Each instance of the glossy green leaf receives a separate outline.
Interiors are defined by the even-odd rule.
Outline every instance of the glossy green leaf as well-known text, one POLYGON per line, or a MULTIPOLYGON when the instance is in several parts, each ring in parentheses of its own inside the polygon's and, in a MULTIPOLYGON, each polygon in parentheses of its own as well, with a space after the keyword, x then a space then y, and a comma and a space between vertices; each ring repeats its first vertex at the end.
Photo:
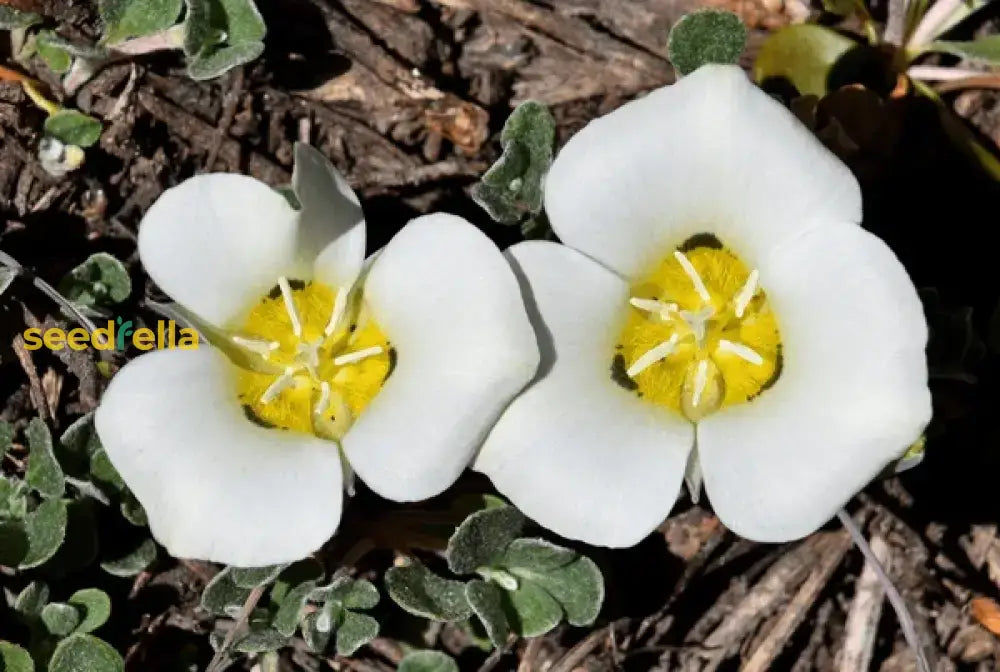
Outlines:
POLYGON ((127 270, 120 260, 109 254, 101 252, 92 255, 68 273, 59 284, 59 291, 72 302, 89 307, 98 306, 111 306, 127 299, 132 291, 131 279, 127 270))
POLYGON ((557 545, 542 539, 534 538, 524 538, 513 541, 507 548, 499 564, 506 568, 518 568, 538 572, 542 572, 564 566, 576 559, 578 555, 575 551, 557 545))
POLYGON ((829 81, 835 66, 847 53, 856 47, 855 42, 831 29, 816 24, 799 24, 782 28, 770 35, 763 43, 754 64, 753 73, 757 82, 764 83, 773 79, 784 79, 791 83, 801 94, 822 97, 829 91, 829 81))
POLYGON ((183 8, 183 0, 99 0, 98 9, 104 25, 102 42, 113 45, 128 38, 152 35, 167 29, 175 24, 183 8))
POLYGON ((273 627, 282 634, 289 637, 293 636, 298 627, 310 594, 315 587, 315 581, 307 581, 289 590, 284 597, 272 622, 273 627))
POLYGON ((544 178, 552 163, 555 138, 555 122, 549 110, 544 104, 534 101, 527 101, 516 108, 507 120, 501 135, 502 156, 484 175, 472 190, 472 197, 495 221, 513 225, 527 215, 537 214, 542 208, 544 178))
POLYGON ((576 560, 565 566, 543 572, 511 568, 512 573, 529 583, 534 583, 543 588, 561 605, 570 624, 578 626, 591 625, 596 619, 604 600, 604 583, 602 574, 594 562, 585 556, 579 556, 576 560))
POLYGON ((290 638, 275 630, 271 629, 261 629, 263 630, 252 631, 240 639, 234 644, 233 649, 237 652, 252 655, 268 652, 276 651, 290 645, 290 638))
POLYGON ((524 517, 515 507, 509 507, 486 509, 473 513, 461 523, 449 540, 446 553, 449 568, 457 574, 471 574, 481 567, 487 567, 498 561, 512 541, 517 538, 523 528, 525 521, 524 517))
POLYGON ((464 586, 462 582, 441 578, 416 561, 407 566, 389 568, 385 575, 386 588, 390 597, 402 608, 412 614, 423 617, 446 622, 462 620, 471 615, 471 609, 465 598, 464 586))
POLYGON ((124 663, 120 655, 108 644, 90 635, 84 634, 76 634, 59 642, 48 666, 48 672, 124 672, 124 663))
POLYGON ((253 589, 243 588, 236 585, 231 576, 231 568, 227 567, 218 573, 206 587, 202 595, 201 607, 213 615, 234 617, 239 614, 253 589))
POLYGON ((428 650, 411 652, 400 661, 397 672, 459 672, 459 667, 453 658, 439 651, 428 650))
POLYGON ((76 628, 76 632, 87 633, 93 632, 105 624, 110 617, 112 607, 110 598, 103 590, 93 588, 76 591, 67 602, 78 609, 82 614, 82 619, 76 628))
POLYGON ((0 30, 13 30, 27 28, 33 25, 43 22, 44 18, 37 13, 21 11, 5 5, 0 5, 0 30))
POLYGON ((737 63, 745 47, 747 38, 747 30, 740 18, 731 12, 711 9, 705 9, 692 12, 683 16, 671 29, 668 41, 668 56, 675 69, 682 75, 689 74, 703 65, 712 63, 725 64, 733 64, 737 63))
POLYGON ((74 631, 80 623, 81 618, 80 613, 76 608, 68 604, 60 603, 49 603, 43 608, 40 619, 50 634, 57 637, 65 637, 74 631))
POLYGON ((344 611, 339 625, 336 630, 335 645, 338 655, 345 656, 351 656, 359 649, 377 636, 380 628, 378 621, 370 616, 349 611, 344 611))
POLYGON ((563 610, 557 600, 544 589, 538 585, 529 581, 522 581, 517 590, 510 592, 504 591, 507 608, 507 616, 513 630, 523 637, 534 637, 547 633, 561 621, 563 616, 563 610))
POLYGON ((990 35, 973 41, 936 41, 930 44, 928 48, 931 51, 946 53, 961 57, 979 63, 993 65, 1000 64, 1000 35, 990 35))
POLYGON ((230 574, 232 580, 235 585, 241 588, 254 588, 267 585, 275 581, 280 573, 288 566, 286 565, 274 565, 260 568, 242 568, 232 567, 230 574))
POLYGON ((41 503, 37 509, 29 514, 25 519, 25 530, 27 537, 27 551, 19 565, 21 569, 27 569, 39 566, 54 556, 65 539, 68 515, 66 502, 61 500, 49 500, 41 503))
MULTIPOLYGON (((21 647, 5 641, 0 641, 0 672, 34 672, 35 668, 34 663, 29 653, 21 647)), ((0 6, 0 11, 4 8, 0 6)), ((2 19, 2 14, 0 14, 0 19, 2 19)))
POLYGON ((475 579, 466 584, 466 597, 473 611, 482 623, 490 640, 495 647, 503 646, 506 642, 511 631, 504 605, 504 598, 502 589, 496 585, 482 580, 475 579))
POLYGON ((46 499, 61 498, 65 490, 65 480, 63 472, 54 454, 51 434, 46 424, 40 418, 33 418, 29 424, 25 433, 30 450, 26 479, 28 485, 46 499))
POLYGON ((96 143, 99 139, 103 129, 100 121, 76 110, 64 109, 48 117, 44 123, 44 130, 47 135, 57 139, 67 145, 73 145, 81 147, 89 147, 96 143))

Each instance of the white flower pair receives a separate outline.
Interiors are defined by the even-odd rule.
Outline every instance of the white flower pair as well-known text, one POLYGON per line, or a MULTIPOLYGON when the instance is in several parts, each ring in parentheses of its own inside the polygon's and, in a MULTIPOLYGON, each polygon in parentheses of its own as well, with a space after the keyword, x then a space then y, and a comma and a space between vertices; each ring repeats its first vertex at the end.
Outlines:
POLYGON ((731 66, 708 66, 591 124, 564 147, 547 178, 545 206, 553 228, 566 245, 527 241, 508 250, 506 260, 481 232, 454 216, 433 215, 413 221, 365 265, 365 230, 358 200, 316 152, 299 147, 294 185, 301 209, 251 178, 228 175, 199 176, 164 194, 140 226, 140 256, 151 278, 203 323, 213 342, 197 351, 163 351, 139 357, 116 375, 97 412, 97 428, 109 455, 145 507, 155 536, 174 554, 252 567, 292 560, 316 550, 334 531, 340 518, 344 461, 377 493, 398 501, 425 499, 447 489, 471 459, 519 509, 558 534, 605 546, 631 546, 656 527, 670 511, 685 476, 696 494, 703 482, 718 516, 737 533, 759 540, 784 540, 808 534, 919 437, 931 414, 925 358, 926 326, 916 291, 888 247, 860 227, 861 196, 853 175, 782 108, 731 66))

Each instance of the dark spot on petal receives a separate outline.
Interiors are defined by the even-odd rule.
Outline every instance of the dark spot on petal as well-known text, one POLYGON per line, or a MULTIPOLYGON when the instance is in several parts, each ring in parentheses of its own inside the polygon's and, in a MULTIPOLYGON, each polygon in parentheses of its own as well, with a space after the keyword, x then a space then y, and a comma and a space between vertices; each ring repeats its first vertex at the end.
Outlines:
POLYGON ((623 349, 623 345, 621 344, 616 344, 615 349, 620 351, 621 350, 623 349))
POLYGON ((638 391, 638 385, 632 378, 628 376, 623 354, 617 354, 613 359, 610 369, 611 375, 611 379, 621 387, 631 392, 638 391))
POLYGON ((716 236, 710 233, 704 232, 693 235, 678 247, 678 250, 684 253, 698 248, 723 249, 724 245, 716 236))
POLYGON ((396 349, 391 346, 388 351, 389 363, 389 367, 384 379, 383 378, 383 382, 389 378, 395 370, 397 363, 398 359, 398 355, 396 349))
MULTIPOLYGON (((288 281, 289 285, 292 290, 300 290, 306 287, 308 283, 305 281, 297 279, 289 279, 288 281)), ((281 297, 281 290, 280 285, 275 284, 268 293, 268 298, 275 299, 281 297)))
POLYGON ((778 380, 783 370, 783 357, 781 343, 777 347, 777 352, 774 370, 771 377, 764 383, 759 391, 748 399, 749 402, 754 399, 762 393, 772 387, 778 380))
POLYGON ((245 417, 250 421, 258 426, 270 429, 278 428, 277 426, 259 417, 252 408, 251 406, 244 404, 242 407, 245 417))
POLYGON ((353 333, 355 332, 357 328, 357 324, 356 323, 352 323, 349 327, 349 333, 353 333))

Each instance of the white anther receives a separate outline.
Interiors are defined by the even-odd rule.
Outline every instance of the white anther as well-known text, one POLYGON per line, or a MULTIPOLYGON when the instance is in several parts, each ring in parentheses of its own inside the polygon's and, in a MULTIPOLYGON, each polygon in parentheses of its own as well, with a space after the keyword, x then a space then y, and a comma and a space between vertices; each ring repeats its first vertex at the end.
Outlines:
POLYGON ((692 400, 692 406, 697 407, 700 403, 704 391, 708 381, 708 360, 702 359, 698 364, 695 375, 694 390, 692 400))
POLYGON ((354 363, 372 356, 382 354, 385 349, 381 346, 374 346, 357 351, 344 354, 339 356, 334 359, 335 366, 342 366, 354 363))
POLYGON ((678 310, 678 305, 675 303, 668 303, 653 299, 646 299, 632 296, 629 300, 630 305, 642 311, 657 314, 662 321, 670 321, 678 310))
POLYGON ((764 363, 763 357, 751 348, 743 344, 734 342, 724 339, 720 339, 718 346, 719 350, 733 354, 754 365, 760 365, 764 363))
POLYGON ((318 417, 322 417, 329 408, 330 403, 331 391, 330 384, 325 381, 321 383, 321 388, 320 397, 313 410, 313 414, 318 417))
POLYGON ((262 404, 267 404, 273 401, 286 389, 294 383, 294 375, 296 371, 296 367, 287 367, 284 373, 275 380, 263 393, 260 400, 262 404))
POLYGON ((261 339, 255 339, 234 335, 230 338, 235 344, 249 351, 259 355, 267 359, 272 352, 280 347, 280 343, 276 341, 269 341, 261 339))
POLYGON ((323 333, 327 336, 331 335, 337 328, 346 310, 348 293, 346 288, 340 287, 337 292, 332 314, 328 323, 323 333))
POLYGON ((302 333, 302 324, 297 310, 294 303, 294 297, 289 283, 286 277, 282 276, 278 282, 284 301, 286 311, 291 321, 293 332, 296 337, 301 337, 302 333))
POLYGON ((669 356, 675 348, 679 339, 679 335, 673 334, 670 339, 659 344, 648 351, 641 356, 627 369, 626 374, 632 379, 647 368, 669 356))
POLYGON ((759 279, 759 271, 755 268, 749 275, 745 283, 734 298, 735 310, 736 317, 742 319, 749 304, 757 292, 759 279))
POLYGON ((711 297, 699 273, 685 254, 679 250, 674 250, 674 256, 684 271, 692 282, 696 291, 701 299, 705 302, 711 302, 711 297))

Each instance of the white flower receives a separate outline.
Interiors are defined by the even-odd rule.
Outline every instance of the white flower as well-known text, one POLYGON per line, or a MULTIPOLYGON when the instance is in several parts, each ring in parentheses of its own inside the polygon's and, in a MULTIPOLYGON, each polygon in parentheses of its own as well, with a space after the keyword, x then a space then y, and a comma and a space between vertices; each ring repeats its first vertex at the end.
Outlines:
POLYGON ((365 263, 366 229, 358 199, 330 164, 314 149, 298 146, 293 188, 302 209, 296 211, 284 196, 252 178, 225 173, 195 177, 166 192, 146 214, 139 231, 139 256, 153 281, 201 322, 212 342, 194 350, 162 350, 138 357, 115 375, 96 414, 96 427, 107 453, 146 510, 154 536, 174 555, 244 566, 260 566, 296 560, 319 548, 332 534, 340 521, 343 489, 353 476, 342 469, 342 458, 378 494, 397 501, 419 500, 439 494, 458 477, 504 406, 530 379, 538 366, 537 343, 511 267, 487 237, 459 217, 432 214, 409 223, 377 256, 365 263))
POLYGON ((904 268, 881 240, 861 229, 861 190, 850 172, 781 106, 751 84, 736 66, 708 66, 592 123, 566 144, 546 180, 546 207, 553 229, 568 247, 542 242, 522 243, 509 250, 536 315, 543 355, 539 379, 506 410, 483 447, 475 465, 529 517, 565 536, 607 546, 633 545, 656 527, 671 510, 686 472, 694 495, 703 484, 719 518, 741 536, 763 541, 789 540, 812 532, 919 436, 931 416, 925 353, 927 331, 921 305, 904 268))

